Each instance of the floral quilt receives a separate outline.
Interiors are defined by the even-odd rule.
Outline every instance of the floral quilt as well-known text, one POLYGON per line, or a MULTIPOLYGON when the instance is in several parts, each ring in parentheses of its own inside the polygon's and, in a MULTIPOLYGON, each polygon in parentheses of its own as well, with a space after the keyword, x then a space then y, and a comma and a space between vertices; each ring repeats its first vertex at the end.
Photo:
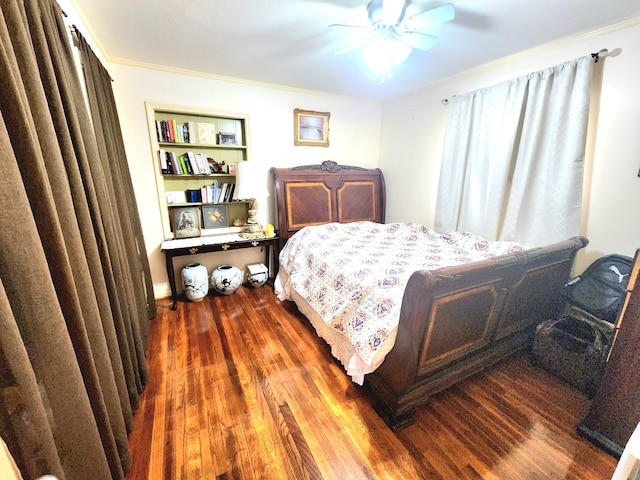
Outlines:
POLYGON ((376 352, 397 325, 404 289, 412 273, 421 269, 433 269, 475 261, 524 250, 522 246, 509 242, 495 242, 464 232, 440 234, 420 224, 408 223, 381 224, 370 222, 356 222, 344 224, 334 223, 304 228, 291 237, 280 254, 280 267, 288 276, 288 285, 304 298, 321 317, 325 324, 342 333, 347 337, 362 360, 369 365, 376 352))

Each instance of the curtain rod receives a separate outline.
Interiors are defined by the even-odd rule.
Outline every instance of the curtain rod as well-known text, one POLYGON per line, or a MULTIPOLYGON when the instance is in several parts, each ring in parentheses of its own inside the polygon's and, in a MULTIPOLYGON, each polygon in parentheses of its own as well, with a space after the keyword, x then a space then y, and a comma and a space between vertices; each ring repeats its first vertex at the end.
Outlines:
MULTIPOLYGON (((80 39, 85 40, 81 33, 78 29, 75 24, 69 27, 73 42, 73 46, 80 49, 80 39)), ((105 71, 109 77, 112 82, 115 81, 111 77, 106 69, 102 63, 96 58, 96 59, 105 71)), ((83 42, 95 57, 95 54, 91 48, 86 43, 86 41, 83 42)))
MULTIPOLYGON (((593 59, 594 59, 594 63, 598 63, 599 59, 608 56, 609 52, 608 49, 601 49, 600 51, 596 52, 590 54, 593 59)), ((448 98, 445 98, 440 101, 445 105, 447 105, 449 100, 448 98)))
POLYGON ((597 63, 599 59, 599 58, 603 58, 607 56, 609 53, 608 49, 601 49, 600 51, 595 53, 591 53, 591 57, 594 58, 594 63, 597 63))
POLYGON ((73 25, 69 27, 69 28, 73 41, 74 46, 77 47, 78 47, 79 43, 79 41, 78 37, 79 33, 76 26, 74 25, 73 25))

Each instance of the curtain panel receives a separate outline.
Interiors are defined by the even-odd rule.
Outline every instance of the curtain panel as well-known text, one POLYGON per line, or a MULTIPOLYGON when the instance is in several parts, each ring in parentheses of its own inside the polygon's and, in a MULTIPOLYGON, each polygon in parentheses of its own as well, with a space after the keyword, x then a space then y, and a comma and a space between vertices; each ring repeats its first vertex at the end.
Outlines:
MULTIPOLYGON (((138 235, 134 210, 123 208, 135 204, 130 186, 126 184, 126 159, 119 147, 105 147, 104 144, 118 145, 117 121, 104 119, 94 125, 99 139, 103 135, 108 139, 97 141, 80 84, 59 6, 52 0, 0 0, 0 77, 3 87, 0 96, 0 153, 3 163, 0 179, 0 413, 0 433, 26 480, 50 473, 62 479, 121 479, 131 464, 127 436, 139 395, 148 377, 144 355, 148 334, 148 320, 154 309, 145 293, 144 245, 138 235), (105 168, 105 156, 112 155, 109 169, 105 168)), ((101 101, 115 110, 109 93, 101 101)))
MULTIPOLYGON (((128 384, 129 403, 137 407, 138 403, 137 397, 147 380, 143 349, 148 343, 148 331, 144 322, 137 323, 135 319, 155 316, 156 306, 152 291, 152 284, 143 236, 123 143, 109 75, 80 33, 74 30, 74 36, 79 49, 92 119, 96 137, 100 161, 87 164, 86 178, 97 179, 91 204, 95 215, 103 219, 102 224, 96 227, 104 241, 99 242, 100 255, 103 262, 107 290, 111 299, 111 307, 117 327, 116 332, 120 349, 116 358, 120 359, 127 373, 127 377, 135 380, 128 384), (141 325, 139 329, 128 329, 128 325, 141 325), (121 285, 130 285, 127 289, 122 290, 121 285), (131 278, 133 274, 140 278, 131 278)), ((132 418, 128 418, 128 431, 132 428, 132 418)))
POLYGON ((537 246, 563 240, 579 233, 585 149, 593 68, 593 58, 588 56, 497 85, 451 98, 449 102, 436 209, 435 229, 442 232, 460 230, 473 232, 489 239, 514 241, 529 246, 537 246))

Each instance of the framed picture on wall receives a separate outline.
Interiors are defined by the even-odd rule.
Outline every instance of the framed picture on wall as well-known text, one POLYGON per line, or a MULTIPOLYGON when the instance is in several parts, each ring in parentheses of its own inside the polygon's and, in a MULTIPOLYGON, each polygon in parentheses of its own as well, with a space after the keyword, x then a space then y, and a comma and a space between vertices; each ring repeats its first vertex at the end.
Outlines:
POLYGON ((203 226, 207 229, 227 227, 229 225, 227 213, 227 209, 226 205, 208 205, 202 207, 203 226))
POLYGON ((186 207, 170 207, 171 222, 174 234, 174 238, 188 238, 201 236, 199 210, 198 206, 190 206, 186 207))
POLYGON ((329 147, 329 126, 330 112, 318 112, 298 109, 294 109, 294 145, 299 146, 314 146, 329 147))

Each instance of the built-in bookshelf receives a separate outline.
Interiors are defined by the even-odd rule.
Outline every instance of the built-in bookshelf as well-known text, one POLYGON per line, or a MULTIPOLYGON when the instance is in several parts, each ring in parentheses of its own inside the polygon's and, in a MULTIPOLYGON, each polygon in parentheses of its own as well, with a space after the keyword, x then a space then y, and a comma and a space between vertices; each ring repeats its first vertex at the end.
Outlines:
POLYGON ((239 231, 239 227, 232 226, 234 219, 246 220, 247 216, 247 203, 234 198, 237 163, 249 160, 248 115, 155 104, 147 102, 146 107, 152 154, 164 235, 166 239, 173 238, 174 209, 187 208, 198 212, 199 224, 202 235, 239 231))

